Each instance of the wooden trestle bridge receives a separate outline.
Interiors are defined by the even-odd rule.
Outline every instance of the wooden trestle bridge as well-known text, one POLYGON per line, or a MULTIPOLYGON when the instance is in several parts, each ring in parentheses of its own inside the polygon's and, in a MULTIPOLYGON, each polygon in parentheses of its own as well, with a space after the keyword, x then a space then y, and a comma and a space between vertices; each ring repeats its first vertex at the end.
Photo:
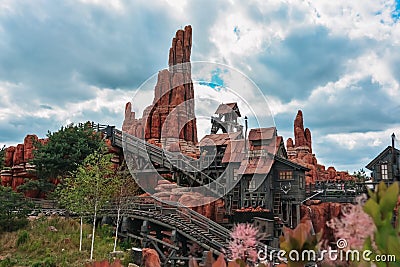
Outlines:
MULTIPOLYGON (((210 251, 217 255, 222 254, 229 255, 229 251, 228 246, 231 239, 231 231, 215 222, 185 206, 160 202, 151 197, 129 197, 124 201, 125 203, 120 211, 120 216, 123 216, 123 220, 118 231, 118 235, 140 241, 142 247, 152 247, 158 251, 163 266, 175 266, 176 262, 189 260, 188 253, 191 246, 197 244, 202 251, 210 251)), ((48 200, 35 200, 32 215, 36 215, 40 214, 48 216, 54 215, 65 216, 77 216, 70 213, 66 210, 58 207, 57 202, 48 200)), ((115 219, 117 216, 117 205, 111 204, 99 211, 99 216, 108 219, 115 219)), ((258 242, 256 249, 265 251, 265 244, 258 242)), ((200 260, 205 260, 205 254, 194 257, 200 260)), ((267 246, 268 251, 273 250, 278 251, 277 249, 267 246)))

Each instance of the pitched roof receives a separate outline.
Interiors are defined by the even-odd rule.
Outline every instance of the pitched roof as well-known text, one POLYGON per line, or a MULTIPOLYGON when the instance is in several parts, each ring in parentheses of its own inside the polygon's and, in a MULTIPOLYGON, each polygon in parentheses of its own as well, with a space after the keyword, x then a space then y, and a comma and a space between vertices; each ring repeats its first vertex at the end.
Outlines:
POLYGON ((239 137, 241 133, 239 132, 233 132, 231 133, 211 134, 204 136, 200 141, 198 145, 201 147, 210 146, 222 146, 227 145, 229 141, 234 140, 235 140, 239 137))
POLYGON ((259 128, 251 129, 249 133, 248 138, 250 141, 263 140, 268 140, 274 138, 276 135, 276 128, 274 127, 271 127, 267 128, 259 128))
MULTIPOLYGON (((377 164, 379 161, 380 160, 390 152, 392 148, 393 147, 389 146, 385 149, 369 163, 366 166, 366 168, 372 171, 374 170, 373 166, 377 164)), ((395 148, 396 153, 399 155, 400 155, 400 150, 399 150, 395 148)))
POLYGON ((247 160, 247 159, 242 160, 241 164, 238 170, 238 174, 268 174, 275 160, 271 157, 259 157, 261 158, 256 158, 247 160))
POLYGON ((219 105, 215 113, 216 114, 225 114, 232 113, 233 110, 240 118, 241 116, 238 106, 236 102, 232 102, 234 103, 227 103, 225 104, 223 103, 219 105))
POLYGON ((224 156, 222 160, 222 163, 236 162, 237 163, 241 162, 245 157, 245 144, 244 139, 240 139, 242 140, 233 140, 229 142, 225 151, 224 156))
POLYGON ((296 163, 290 160, 277 156, 276 155, 275 160, 280 162, 291 167, 295 169, 307 171, 310 171, 310 169, 302 165, 296 163))

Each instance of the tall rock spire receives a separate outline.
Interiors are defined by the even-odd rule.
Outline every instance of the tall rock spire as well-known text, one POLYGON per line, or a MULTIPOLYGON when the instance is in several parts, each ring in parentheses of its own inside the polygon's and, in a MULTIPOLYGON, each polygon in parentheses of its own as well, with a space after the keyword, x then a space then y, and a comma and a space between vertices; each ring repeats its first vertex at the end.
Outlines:
POLYGON ((142 118, 136 120, 134 112, 131 111, 131 105, 127 104, 125 112, 125 119, 123 125, 123 130, 144 139, 149 142, 163 147, 171 151, 180 151, 188 155, 196 156, 197 150, 195 146, 198 143, 196 122, 194 110, 194 90, 191 75, 190 59, 192 40, 192 30, 191 26, 187 26, 182 30, 178 30, 172 41, 172 45, 169 51, 168 69, 161 70, 158 74, 154 97, 152 104, 144 110, 142 118))
POLYGON ((292 138, 287 138, 287 154, 289 159, 310 169, 310 170, 306 172, 306 184, 313 184, 318 181, 340 181, 353 180, 353 177, 346 172, 342 171, 338 171, 333 167, 324 168, 326 167, 318 163, 316 156, 312 152, 312 142, 311 131, 307 128, 304 129, 303 118, 303 114, 301 110, 299 110, 294 121, 294 142, 292 138))
POLYGON ((303 119, 303 115, 301 110, 298 110, 298 112, 294 121, 294 132, 295 142, 294 146, 297 147, 308 147, 311 154, 312 149, 311 144, 312 146, 311 137, 311 133, 309 129, 308 128, 304 129, 303 119))

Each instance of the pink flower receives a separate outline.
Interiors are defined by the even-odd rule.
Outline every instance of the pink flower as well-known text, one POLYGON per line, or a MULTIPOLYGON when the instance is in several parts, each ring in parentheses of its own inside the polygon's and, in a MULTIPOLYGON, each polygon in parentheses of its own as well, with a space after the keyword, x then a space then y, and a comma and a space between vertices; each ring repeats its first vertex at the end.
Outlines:
POLYGON ((358 197, 356 205, 348 204, 350 205, 345 205, 342 209, 342 215, 343 215, 340 219, 334 218, 327 222, 327 226, 333 229, 335 238, 340 239, 345 239, 347 242, 347 246, 344 250, 353 249, 362 249, 365 239, 369 236, 372 240, 375 229, 375 225, 372 219, 368 214, 363 211, 362 205, 366 197, 358 197))
POLYGON ((233 229, 231 236, 232 240, 229 244, 229 248, 231 253, 231 257, 234 259, 241 259, 246 262, 248 260, 255 262, 257 261, 257 254, 256 247, 258 231, 253 225, 245 223, 247 224, 237 224, 233 229))

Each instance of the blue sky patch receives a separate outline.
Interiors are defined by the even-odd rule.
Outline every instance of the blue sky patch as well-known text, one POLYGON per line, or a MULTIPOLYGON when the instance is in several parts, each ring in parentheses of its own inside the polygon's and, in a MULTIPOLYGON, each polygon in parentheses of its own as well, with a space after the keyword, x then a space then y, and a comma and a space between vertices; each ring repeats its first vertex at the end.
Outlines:
POLYGON ((199 84, 208 86, 219 91, 221 87, 225 86, 224 85, 224 82, 220 75, 222 72, 222 71, 219 67, 211 72, 212 76, 211 77, 211 81, 200 81, 199 84))
POLYGON ((236 36, 238 41, 240 38, 240 30, 238 26, 235 26, 233 30, 233 31, 236 36))
POLYGON ((392 13, 392 15, 391 15, 393 20, 396 22, 400 19, 400 0, 395 0, 395 8, 392 13))

